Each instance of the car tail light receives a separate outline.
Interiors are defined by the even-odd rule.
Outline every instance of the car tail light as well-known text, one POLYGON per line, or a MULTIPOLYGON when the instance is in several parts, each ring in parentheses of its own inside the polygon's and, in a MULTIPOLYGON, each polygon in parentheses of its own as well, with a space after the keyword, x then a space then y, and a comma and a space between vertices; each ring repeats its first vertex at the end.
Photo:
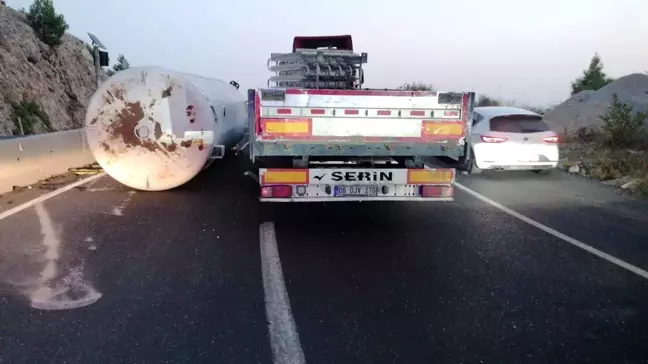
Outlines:
POLYGON ((275 185, 273 186, 265 186, 261 187, 261 197, 266 198, 287 198, 292 197, 292 186, 288 185, 275 185))
POLYGON ((549 137, 543 138, 543 141, 546 143, 550 143, 552 144, 557 143, 559 142, 559 138, 556 136, 552 136, 554 137, 549 137))
POLYGON ((503 142, 507 140, 507 138, 500 137, 482 136, 481 135, 481 140, 486 143, 499 143, 503 142))
POLYGON ((443 186, 425 185, 421 185, 420 188, 420 195, 423 197, 452 197, 454 191, 452 186, 443 186))

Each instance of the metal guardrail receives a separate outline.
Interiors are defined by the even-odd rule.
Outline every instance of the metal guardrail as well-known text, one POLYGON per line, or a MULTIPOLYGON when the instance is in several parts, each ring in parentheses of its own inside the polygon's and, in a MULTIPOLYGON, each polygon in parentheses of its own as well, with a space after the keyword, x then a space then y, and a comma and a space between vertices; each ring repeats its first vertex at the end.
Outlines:
POLYGON ((69 168, 80 167, 94 162, 94 158, 87 144, 84 129, 78 129, 21 137, 0 139, 0 193, 11 192, 14 186, 26 186, 55 175, 67 172, 69 168))

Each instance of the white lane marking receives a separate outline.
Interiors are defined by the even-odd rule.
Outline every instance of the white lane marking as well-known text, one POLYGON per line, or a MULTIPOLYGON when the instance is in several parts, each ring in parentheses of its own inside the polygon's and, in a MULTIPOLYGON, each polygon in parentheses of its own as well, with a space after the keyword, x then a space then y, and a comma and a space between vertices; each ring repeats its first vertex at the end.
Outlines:
POLYGON ((41 227, 41 232, 43 236, 43 244, 46 249, 43 259, 45 265, 39 275, 38 281, 30 287, 24 289, 23 293, 27 295, 33 308, 45 310, 58 310, 79 308, 92 304, 103 296, 98 292, 92 286, 84 280, 82 274, 83 270, 82 266, 72 269, 65 277, 59 278, 59 264, 61 241, 49 214, 42 203, 37 203, 35 208, 41 227))
POLYGON ((96 179, 92 181, 85 187, 88 189, 89 189, 93 186, 98 182, 98 179, 96 179))
POLYGON ((113 208, 112 214, 116 216, 123 216, 123 212, 128 205, 133 196, 136 192, 137 191, 129 191, 128 195, 121 204, 113 208))
POLYGON ((265 298, 266 313, 269 324, 269 331, 270 341, 273 353, 273 364, 306 364, 305 357, 301 347, 295 322, 291 310, 288 295, 283 276, 276 238, 274 223, 267 222, 260 225, 260 243, 262 270, 265 298))
POLYGON ((112 191, 116 191, 117 189, 113 187, 102 187, 100 188, 88 188, 87 191, 90 192, 101 192, 112 191))
POLYGON ((98 179, 106 175, 105 171, 97 174, 80 180, 43 195, 8 210, 0 213, 0 221, 19 212, 51 198, 61 194, 81 185, 98 179))
POLYGON ((556 230, 529 218, 474 191, 464 186, 459 183, 455 182, 455 186, 482 201, 495 207, 508 214, 541 230, 573 245, 609 262, 647 279, 648 279, 648 271, 641 269, 609 254, 588 245, 580 241, 570 237, 556 230))

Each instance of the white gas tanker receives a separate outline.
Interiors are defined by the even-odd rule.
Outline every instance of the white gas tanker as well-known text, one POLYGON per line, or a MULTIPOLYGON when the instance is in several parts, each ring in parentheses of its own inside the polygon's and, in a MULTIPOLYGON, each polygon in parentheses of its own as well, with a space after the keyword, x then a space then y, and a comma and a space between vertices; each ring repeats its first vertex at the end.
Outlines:
POLYGON ((222 158, 226 152, 244 137, 247 125, 246 97, 238 91, 238 83, 202 77, 156 67, 139 67, 122 70, 104 82, 91 98, 85 121, 88 143, 97 161, 108 174, 121 183, 136 189, 154 191, 166 190, 185 184, 215 159, 222 158))

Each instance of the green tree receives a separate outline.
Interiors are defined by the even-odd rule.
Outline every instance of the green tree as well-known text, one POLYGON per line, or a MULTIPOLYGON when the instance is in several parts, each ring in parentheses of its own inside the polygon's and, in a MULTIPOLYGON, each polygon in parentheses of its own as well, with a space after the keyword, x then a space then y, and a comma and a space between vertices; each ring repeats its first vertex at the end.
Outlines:
POLYGON ((648 117, 647 113, 639 112, 634 113, 632 106, 620 101, 617 94, 614 94, 612 102, 609 107, 607 113, 600 117, 603 122, 603 131, 604 129, 607 144, 618 147, 625 147, 632 146, 643 137, 645 119, 648 117))
POLYGON ((120 71, 130 68, 130 64, 123 54, 120 54, 117 59, 117 63, 113 65, 112 69, 109 69, 107 72, 108 75, 111 76, 120 71))
POLYGON ((30 25, 36 33, 40 40, 46 44, 51 46, 55 46, 60 44, 62 38, 69 26, 66 22, 63 15, 56 13, 52 0, 35 0, 33 4, 31 5, 27 14, 27 19, 30 25))
POLYGON ((571 86, 573 95, 584 90, 591 90, 595 91, 605 86, 613 81, 613 79, 608 77, 603 71, 603 64, 599 55, 595 54, 591 60, 588 69, 583 71, 583 75, 572 82, 571 86))

